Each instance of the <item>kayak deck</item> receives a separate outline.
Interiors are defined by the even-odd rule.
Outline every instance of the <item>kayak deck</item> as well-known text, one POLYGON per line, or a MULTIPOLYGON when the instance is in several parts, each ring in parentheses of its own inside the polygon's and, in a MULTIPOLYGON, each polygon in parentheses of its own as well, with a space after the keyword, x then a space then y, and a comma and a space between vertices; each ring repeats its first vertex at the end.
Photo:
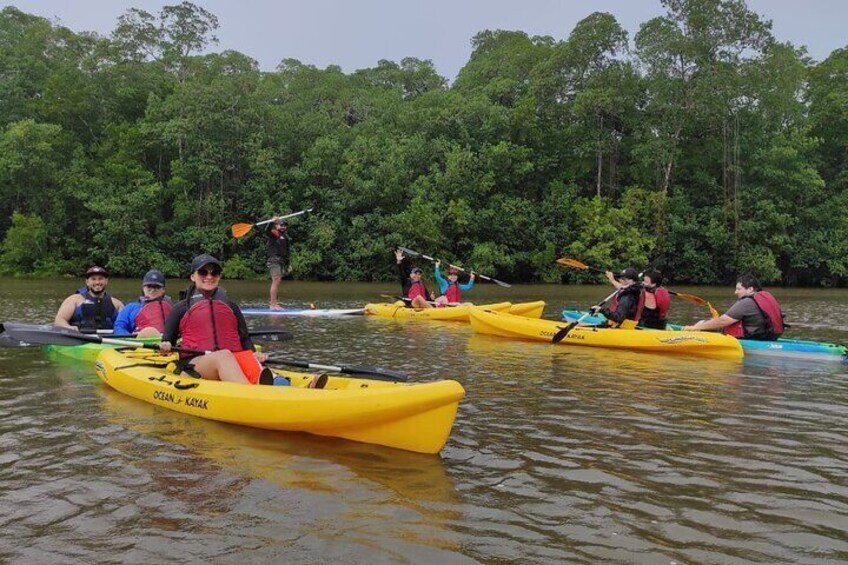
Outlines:
POLYGON ((344 309, 326 309, 310 308, 306 309, 288 308, 279 309, 263 308, 243 308, 242 313, 246 315, 283 316, 322 317, 346 317, 351 316, 362 315, 366 312, 364 308, 344 309))
MULTIPOLYGON (((559 344, 566 345, 622 349, 643 352, 669 354, 681 354, 724 359, 741 359, 743 355, 741 347, 737 340, 720 334, 709 334, 702 332, 648 331, 620 329, 603 329, 579 326, 572 329, 559 344)), ((550 343, 553 337, 566 325, 562 322, 539 319, 534 319, 476 308, 470 312, 471 325, 475 332, 518 339, 525 339, 550 343)))
POLYGON ((331 376, 324 389, 310 389, 306 387, 315 375, 286 371, 275 371, 291 379, 293 386, 268 386, 239 384, 191 378, 174 374, 161 365, 171 359, 139 350, 128 352, 105 350, 99 356, 96 365, 97 376, 108 386, 129 396, 176 411, 223 422, 271 430, 299 432, 342 438, 423 453, 438 453, 448 439, 464 389, 454 380, 410 384, 331 376))

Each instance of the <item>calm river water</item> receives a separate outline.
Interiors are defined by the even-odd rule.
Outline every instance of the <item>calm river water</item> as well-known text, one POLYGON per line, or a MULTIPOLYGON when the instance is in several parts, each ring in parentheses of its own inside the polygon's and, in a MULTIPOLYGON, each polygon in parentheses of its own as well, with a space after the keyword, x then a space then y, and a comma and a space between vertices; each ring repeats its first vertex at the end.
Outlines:
MULTIPOLYGON (((46 358, 38 349, 0 349, 0 562, 25 563, 160 562, 461 563, 486 562, 751 563, 835 563, 848 561, 848 366, 774 360, 727 362, 603 352, 473 335, 469 325, 356 317, 348 319, 249 319, 251 325, 282 325, 294 331, 296 340, 269 346, 311 361, 378 365, 407 371, 420 380, 454 378, 467 389, 452 435, 441 456, 427 456, 339 440, 252 430, 200 420, 130 399, 101 386, 91 369, 46 358)), ((848 291, 775 289, 794 325, 789 336, 848 342, 848 291)), ((77 281, 1 281, 0 321, 48 322, 77 281)), ((356 307, 398 290, 394 284, 283 283, 286 306, 356 307)), ((507 290, 485 284, 465 296, 476 301, 546 299, 546 317, 556 317, 562 308, 586 306, 606 296, 607 287, 519 286, 507 290)), ((263 304, 267 284, 224 282, 231 296, 242 304, 263 304)), ((724 311, 733 298, 730 288, 679 288, 706 297, 724 311)), ((110 287, 119 298, 132 298, 139 282, 114 280, 110 287)), ((674 317, 685 322, 706 313, 676 302, 674 317)))

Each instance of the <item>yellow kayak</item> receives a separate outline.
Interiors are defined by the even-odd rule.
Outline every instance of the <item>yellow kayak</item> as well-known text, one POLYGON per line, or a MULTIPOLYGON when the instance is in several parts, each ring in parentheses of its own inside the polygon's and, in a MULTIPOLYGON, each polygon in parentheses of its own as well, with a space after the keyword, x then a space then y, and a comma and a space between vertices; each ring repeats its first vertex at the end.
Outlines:
MULTIPOLYGON (((476 307, 471 305, 462 305, 450 307, 430 308, 421 309, 407 308, 401 300, 394 303, 374 303, 365 305, 365 314, 381 317, 407 319, 418 319, 469 322, 468 314, 471 308, 476 307)), ((475 306, 494 311, 507 311, 519 315, 540 317, 545 305, 543 301, 514 304, 507 302, 475 306)))
MULTIPOLYGON (((605 328, 578 327, 572 329, 560 344, 567 345, 621 349, 643 352, 682 354, 724 359, 742 359, 743 352, 738 340, 725 335, 707 332, 689 332, 653 330, 649 331, 605 328)), ((488 311, 482 308, 473 308, 470 313, 470 322, 475 332, 512 338, 551 342, 553 336, 562 328, 566 327, 568 323, 548 320, 535 319, 498 312, 488 311)))
POLYGON ((173 358, 157 356, 145 350, 126 352, 104 349, 96 363, 97 376, 106 384, 122 393, 158 406, 208 419, 263 429, 298 432, 342 438, 423 453, 438 453, 448 439, 464 389, 457 381, 447 380, 425 383, 399 383, 331 376, 324 389, 305 388, 315 375, 311 374, 276 370, 278 374, 291 378, 292 386, 247 385, 198 379, 176 375, 163 365, 173 358))

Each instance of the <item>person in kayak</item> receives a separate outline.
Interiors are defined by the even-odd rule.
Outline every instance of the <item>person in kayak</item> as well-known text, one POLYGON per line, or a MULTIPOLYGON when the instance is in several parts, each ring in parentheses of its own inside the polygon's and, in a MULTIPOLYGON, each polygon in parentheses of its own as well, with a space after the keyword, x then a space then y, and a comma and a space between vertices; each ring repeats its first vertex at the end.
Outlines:
POLYGON ((400 282, 402 286, 402 295, 405 306, 412 308, 432 308, 430 301, 435 300, 435 295, 427 290, 426 285, 422 282, 423 270, 418 267, 410 268, 408 260, 404 255, 402 250, 398 249, 395 253, 400 282))
POLYGON ((451 266, 448 271, 447 280, 441 275, 440 266, 440 260, 436 260, 434 270, 434 277, 439 286, 441 295, 435 299, 436 305, 442 307, 449 305, 455 305, 461 303, 461 293, 471 290, 474 286, 476 275, 472 270, 467 283, 462 284, 458 283, 459 271, 456 267, 451 266))
POLYGON ((638 326, 647 328, 665 330, 667 325, 667 319, 671 301, 671 296, 666 288, 661 286, 663 281, 662 273, 656 269, 648 269, 643 276, 642 290, 638 301, 636 318, 638 322, 638 326))
MULTIPOLYGON (((194 258, 191 265, 191 285, 186 293, 186 298, 175 305, 166 320, 160 350, 167 355, 178 339, 182 338, 181 347, 207 352, 203 354, 180 353, 179 371, 189 376, 245 384, 288 385, 288 381, 283 378, 276 379, 272 371, 261 364, 268 359, 266 354, 256 352, 248 331, 246 322, 238 306, 230 300, 219 286, 222 273, 222 265, 216 258, 208 254, 203 254, 194 258)), ((315 380, 311 385, 314 389, 319 382, 315 380)))
POLYGON ((607 271, 608 278, 618 290, 608 306, 591 308, 594 315, 601 314, 607 318, 606 327, 619 327, 626 320, 636 320, 642 287, 638 280, 639 274, 634 267, 627 267, 617 275, 607 271))
POLYGON ((746 274, 738 277, 734 293, 738 299, 721 317, 702 320, 693 325, 683 326, 683 330, 719 330, 728 335, 743 339, 765 341, 775 341, 784 333, 784 315, 778 301, 769 293, 763 290, 758 280, 752 274, 746 274))
POLYGON ((109 272, 104 268, 96 265, 88 268, 84 276, 86 284, 74 294, 65 299, 58 310, 54 320, 54 326, 76 329, 83 332, 95 332, 99 330, 112 330, 120 310, 125 306, 121 301, 111 296, 106 290, 109 280, 109 272))
POLYGON ((291 238, 288 233, 288 224, 285 218, 275 218, 266 231, 268 256, 267 263, 271 278, 271 283, 269 295, 269 307, 273 310, 281 310, 282 308, 278 303, 278 291, 283 275, 291 273, 290 256, 291 238))
POLYGON ((142 295, 136 302, 130 303, 120 311, 114 326, 114 335, 126 335, 135 334, 139 337, 158 337, 164 332, 165 322, 173 307, 171 298, 165 295, 165 276, 160 270, 152 269, 145 274, 142 283, 142 295))

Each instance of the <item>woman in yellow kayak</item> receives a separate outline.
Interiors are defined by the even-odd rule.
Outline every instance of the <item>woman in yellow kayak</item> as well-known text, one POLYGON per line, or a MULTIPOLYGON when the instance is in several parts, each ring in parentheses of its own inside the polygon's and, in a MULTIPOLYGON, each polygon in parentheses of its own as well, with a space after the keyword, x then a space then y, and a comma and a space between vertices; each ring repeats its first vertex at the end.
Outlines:
MULTIPOLYGON (((288 379, 276 377, 270 369, 260 365, 267 360, 267 355, 255 351, 243 314, 237 305, 231 301, 219 286, 222 274, 222 265, 214 256, 203 254, 194 258, 191 265, 191 286, 186 294, 186 299, 176 304, 168 316, 160 348, 165 353, 170 352, 172 345, 182 337, 181 348, 207 352, 203 354, 191 354, 181 353, 180 370, 188 375, 210 380, 218 380, 244 384, 289 385, 288 379)), ((322 388, 328 378, 322 374, 310 383, 310 388, 322 388)))
POLYGON ((395 254, 398 270, 399 280, 402 286, 402 295, 404 303, 407 307, 422 309, 432 307, 430 301, 435 299, 435 295, 429 292, 422 281, 423 271, 418 267, 409 268, 409 263, 402 250, 396 249, 395 254))
POLYGON ((459 271, 456 267, 450 266, 448 271, 447 280, 441 275, 440 268, 440 260, 435 260, 434 277, 439 286, 441 295, 435 301, 438 306, 456 305, 461 303, 461 293, 471 290, 474 286, 476 275, 473 271, 470 274, 469 281, 461 285, 458 281, 459 271))

